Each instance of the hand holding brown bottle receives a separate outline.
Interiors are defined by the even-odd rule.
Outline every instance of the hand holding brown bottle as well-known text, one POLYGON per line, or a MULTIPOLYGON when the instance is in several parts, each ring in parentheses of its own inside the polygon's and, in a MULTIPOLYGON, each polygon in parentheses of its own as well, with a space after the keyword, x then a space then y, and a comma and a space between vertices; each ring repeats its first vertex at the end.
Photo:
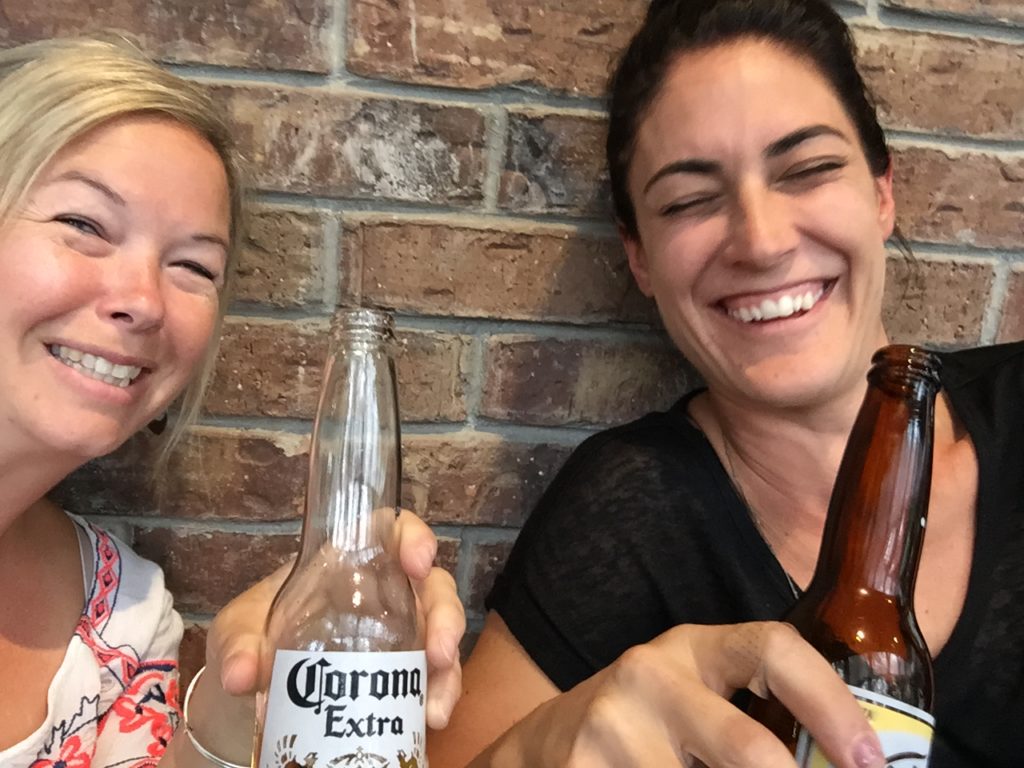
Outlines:
POLYGON ((611 665, 569 691, 542 704, 470 764, 474 768, 497 766, 623 768, 704 764, 713 768, 792 768, 796 764, 786 747, 768 730, 727 701, 737 689, 747 688, 762 696, 771 691, 805 724, 837 768, 876 768, 885 765, 879 742, 854 698, 829 664, 788 625, 770 621, 721 626, 678 625, 648 643, 630 649, 611 665))

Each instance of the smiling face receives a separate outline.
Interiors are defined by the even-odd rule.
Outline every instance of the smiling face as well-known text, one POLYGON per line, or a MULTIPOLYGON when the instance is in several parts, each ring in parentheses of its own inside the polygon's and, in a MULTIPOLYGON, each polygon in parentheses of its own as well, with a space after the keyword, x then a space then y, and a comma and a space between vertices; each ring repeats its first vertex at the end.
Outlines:
POLYGON ((885 242, 895 225, 890 176, 873 177, 853 125, 827 81, 808 62, 771 43, 746 40, 684 55, 677 61, 641 123, 629 175, 629 187, 637 218, 638 238, 624 238, 632 269, 643 292, 654 297, 669 334, 719 396, 784 407, 804 407, 828 401, 848 389, 862 386, 871 353, 885 343, 881 307, 885 269, 885 242))
POLYGON ((62 150, 44 170, 9 223, 0 232, 0 392, 0 434, 7 445, 23 445, 26 451, 51 451, 87 459, 113 450, 143 425, 162 413, 188 382, 203 359, 217 321, 220 289, 224 276, 230 216, 228 186, 222 162, 209 144, 188 128, 167 118, 136 115, 117 119, 92 130, 62 150))

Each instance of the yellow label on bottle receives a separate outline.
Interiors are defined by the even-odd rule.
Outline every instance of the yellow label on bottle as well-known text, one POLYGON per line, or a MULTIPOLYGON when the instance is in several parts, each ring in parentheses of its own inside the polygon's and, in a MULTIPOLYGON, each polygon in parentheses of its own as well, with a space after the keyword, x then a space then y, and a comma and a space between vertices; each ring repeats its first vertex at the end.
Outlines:
MULTIPOLYGON (((886 696, 850 686, 851 691, 857 699, 879 737, 885 757, 887 768, 923 768, 927 766, 934 728, 934 718, 922 710, 886 696)), ((796 761, 801 768, 832 768, 832 764, 826 758, 806 730, 801 729, 797 742, 796 761)))

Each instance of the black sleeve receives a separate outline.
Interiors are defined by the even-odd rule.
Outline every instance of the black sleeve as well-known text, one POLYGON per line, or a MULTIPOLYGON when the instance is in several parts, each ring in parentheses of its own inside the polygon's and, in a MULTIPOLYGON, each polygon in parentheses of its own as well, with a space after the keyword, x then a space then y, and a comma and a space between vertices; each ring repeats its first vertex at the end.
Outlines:
POLYGON ((650 542, 644 540, 651 516, 667 505, 653 446, 642 444, 621 428, 591 437, 574 452, 532 512, 485 604, 498 612, 532 659, 559 688, 565 691, 613 661, 629 646, 648 641, 669 626, 656 583, 649 572, 650 542))

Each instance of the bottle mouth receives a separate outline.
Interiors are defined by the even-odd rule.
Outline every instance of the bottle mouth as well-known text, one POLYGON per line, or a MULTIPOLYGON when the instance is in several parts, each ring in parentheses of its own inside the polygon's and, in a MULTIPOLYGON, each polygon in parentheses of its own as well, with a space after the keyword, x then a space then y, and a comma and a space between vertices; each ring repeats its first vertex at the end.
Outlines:
POLYGON ((381 309, 364 307, 354 308, 342 308, 337 310, 334 317, 334 323, 338 330, 361 330, 385 332, 393 331, 394 323, 393 315, 389 311, 381 309))
POLYGON ((875 352, 871 359, 872 366, 868 375, 869 380, 877 382, 882 379, 906 384, 923 383, 938 389, 941 385, 941 376, 942 362, 937 353, 919 346, 895 344, 884 347, 875 352))

